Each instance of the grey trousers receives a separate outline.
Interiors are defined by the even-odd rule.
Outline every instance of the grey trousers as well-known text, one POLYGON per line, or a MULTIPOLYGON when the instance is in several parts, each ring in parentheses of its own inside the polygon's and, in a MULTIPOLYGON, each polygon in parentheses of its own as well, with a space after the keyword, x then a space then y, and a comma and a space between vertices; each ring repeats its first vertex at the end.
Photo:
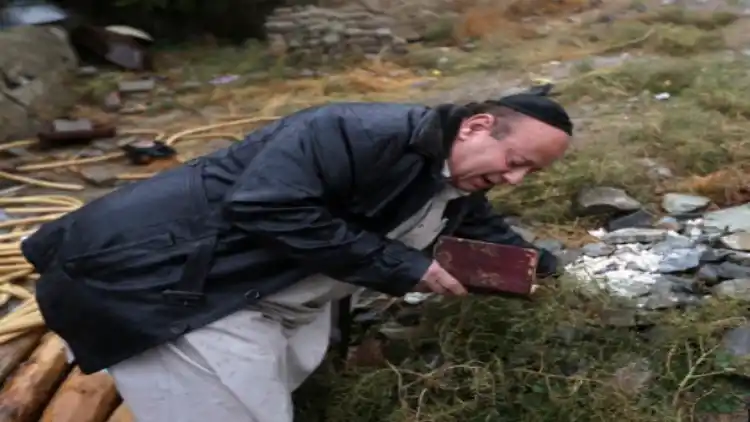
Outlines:
POLYGON ((109 369, 124 400, 133 413, 137 422, 293 422, 291 394, 321 362, 325 354, 330 327, 330 312, 324 312, 319 319, 301 329, 289 330, 257 311, 243 310, 203 328, 187 334, 175 342, 155 348, 119 364, 109 369))

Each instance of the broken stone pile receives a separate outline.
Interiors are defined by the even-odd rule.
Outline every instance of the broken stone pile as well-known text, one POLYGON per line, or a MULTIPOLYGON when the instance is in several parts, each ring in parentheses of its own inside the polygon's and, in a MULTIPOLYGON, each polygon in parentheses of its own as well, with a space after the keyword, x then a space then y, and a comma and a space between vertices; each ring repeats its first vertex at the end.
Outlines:
POLYGON ((576 202, 577 212, 582 215, 615 214, 605 228, 589 232, 599 240, 577 249, 565 249, 560 245, 552 250, 565 260, 567 274, 585 287, 606 292, 615 296, 634 300, 638 307, 649 309, 660 309, 699 304, 711 295, 750 300, 750 204, 710 211, 711 199, 699 196, 668 192, 663 198, 662 207, 666 215, 660 218, 643 208, 641 204, 622 190, 608 187, 599 187, 579 192, 576 202))
POLYGON ((296 56, 307 62, 328 62, 340 60, 349 54, 377 54, 384 50, 396 53, 404 52, 406 42, 391 31, 395 21, 390 17, 374 14, 364 9, 351 6, 334 9, 322 8, 314 6, 278 7, 268 19, 265 26, 271 50, 277 55, 290 54, 296 56))

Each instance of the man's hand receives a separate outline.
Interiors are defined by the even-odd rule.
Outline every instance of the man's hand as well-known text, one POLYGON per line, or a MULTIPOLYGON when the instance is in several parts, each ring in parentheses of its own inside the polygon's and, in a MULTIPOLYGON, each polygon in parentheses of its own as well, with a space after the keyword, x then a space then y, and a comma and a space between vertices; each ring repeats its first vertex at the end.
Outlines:
POLYGON ((434 260, 423 276, 420 282, 416 285, 415 291, 422 292, 433 292, 441 295, 452 296, 450 295, 463 296, 469 294, 463 285, 444 269, 434 260))

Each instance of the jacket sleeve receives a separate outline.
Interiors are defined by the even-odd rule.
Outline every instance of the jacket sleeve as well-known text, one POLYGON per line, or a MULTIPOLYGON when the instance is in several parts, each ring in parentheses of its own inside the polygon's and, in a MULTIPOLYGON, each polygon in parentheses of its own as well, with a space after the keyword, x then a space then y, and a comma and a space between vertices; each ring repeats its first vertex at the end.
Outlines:
POLYGON ((541 277, 556 275, 558 262, 557 257, 552 253, 542 248, 537 247, 524 239, 518 234, 504 221, 503 217, 495 212, 487 199, 483 196, 476 195, 469 199, 472 203, 471 210, 454 233, 457 236, 499 244, 512 245, 535 249, 540 252, 537 274, 541 277))
POLYGON ((226 199, 225 208, 230 221, 249 236, 297 261, 300 265, 343 281, 389 294, 399 296, 413 290, 431 263, 430 257, 402 243, 351 225, 333 212, 330 204, 345 198, 361 188, 362 183, 377 183, 373 178, 382 171, 388 158, 397 160, 404 149, 399 150, 392 138, 379 141, 363 130, 355 117, 349 118, 320 116, 312 118, 304 128, 295 124, 279 128, 267 145, 252 161, 226 199))

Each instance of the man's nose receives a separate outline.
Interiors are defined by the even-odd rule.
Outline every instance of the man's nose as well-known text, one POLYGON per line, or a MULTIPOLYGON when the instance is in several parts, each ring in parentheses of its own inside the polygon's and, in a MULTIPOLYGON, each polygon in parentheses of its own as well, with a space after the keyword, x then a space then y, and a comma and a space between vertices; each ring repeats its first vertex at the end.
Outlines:
POLYGON ((524 168, 525 169, 515 169, 505 173, 503 176, 507 184, 514 185, 519 184, 524 178, 528 172, 528 170, 524 168))

